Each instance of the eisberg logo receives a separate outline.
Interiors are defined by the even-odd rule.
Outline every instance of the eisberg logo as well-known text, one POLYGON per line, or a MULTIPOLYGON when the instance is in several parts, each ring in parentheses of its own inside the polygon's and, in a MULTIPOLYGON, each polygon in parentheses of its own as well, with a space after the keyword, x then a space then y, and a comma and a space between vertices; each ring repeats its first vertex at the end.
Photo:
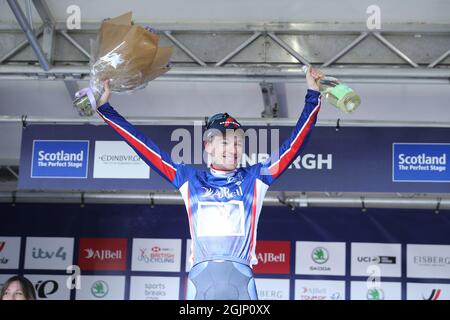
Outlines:
POLYGON ((414 256, 413 259, 413 263, 417 265, 426 266, 450 267, 450 256, 414 256))
POLYGON ((278 299, 282 299, 284 296, 284 294, 282 290, 260 290, 259 288, 258 293, 258 295, 259 299, 274 300, 278 299))
POLYGON ((34 140, 33 145, 31 176, 33 178, 87 178, 87 170, 89 147, 89 141, 74 141, 52 140, 34 140))
POLYGON ((450 172, 447 161, 450 156, 450 144, 411 144, 393 143, 393 181, 435 182, 445 182, 450 181, 450 172))

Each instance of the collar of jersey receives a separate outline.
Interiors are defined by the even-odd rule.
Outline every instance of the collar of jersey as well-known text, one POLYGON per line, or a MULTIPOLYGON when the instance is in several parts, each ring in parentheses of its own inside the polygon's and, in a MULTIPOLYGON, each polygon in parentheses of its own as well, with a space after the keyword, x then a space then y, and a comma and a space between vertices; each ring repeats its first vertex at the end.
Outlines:
POLYGON ((211 166, 210 168, 210 173, 215 176, 222 177, 231 176, 235 174, 237 170, 237 169, 232 170, 230 171, 214 169, 211 166))

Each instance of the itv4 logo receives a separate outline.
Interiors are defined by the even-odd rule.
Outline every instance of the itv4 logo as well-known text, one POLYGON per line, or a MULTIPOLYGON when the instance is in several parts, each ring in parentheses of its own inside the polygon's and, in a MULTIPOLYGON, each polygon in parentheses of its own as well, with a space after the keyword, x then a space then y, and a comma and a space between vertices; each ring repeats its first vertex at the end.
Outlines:
POLYGON ((64 249, 64 247, 59 247, 58 250, 54 251, 46 251, 41 248, 33 248, 32 253, 32 257, 35 259, 46 259, 59 258, 64 261, 66 260, 67 253, 64 249))

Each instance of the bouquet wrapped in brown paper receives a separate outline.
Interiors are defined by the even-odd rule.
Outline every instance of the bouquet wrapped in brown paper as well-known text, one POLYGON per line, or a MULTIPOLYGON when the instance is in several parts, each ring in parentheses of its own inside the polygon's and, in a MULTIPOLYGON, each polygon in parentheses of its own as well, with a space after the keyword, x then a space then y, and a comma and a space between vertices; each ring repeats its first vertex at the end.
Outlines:
POLYGON ((173 49, 172 47, 158 47, 159 37, 150 28, 133 25, 131 19, 133 13, 129 12, 121 16, 103 21, 99 30, 97 41, 93 47, 90 71, 91 80, 89 88, 84 88, 76 93, 74 105, 82 115, 92 115, 103 90, 103 81, 108 80, 112 92, 121 93, 127 93, 144 87, 152 80, 170 70, 169 62, 173 49))

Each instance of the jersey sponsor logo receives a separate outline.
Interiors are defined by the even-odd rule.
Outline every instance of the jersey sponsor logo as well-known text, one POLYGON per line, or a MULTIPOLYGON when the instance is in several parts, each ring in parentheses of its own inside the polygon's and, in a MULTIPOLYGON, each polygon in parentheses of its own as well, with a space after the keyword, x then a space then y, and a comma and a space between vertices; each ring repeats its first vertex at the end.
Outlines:
POLYGON ((204 191, 205 192, 201 195, 203 198, 212 197, 218 198, 220 199, 224 198, 231 199, 243 196, 243 192, 241 186, 238 186, 236 189, 232 190, 229 189, 231 188, 225 187, 214 188, 202 187, 204 191))

